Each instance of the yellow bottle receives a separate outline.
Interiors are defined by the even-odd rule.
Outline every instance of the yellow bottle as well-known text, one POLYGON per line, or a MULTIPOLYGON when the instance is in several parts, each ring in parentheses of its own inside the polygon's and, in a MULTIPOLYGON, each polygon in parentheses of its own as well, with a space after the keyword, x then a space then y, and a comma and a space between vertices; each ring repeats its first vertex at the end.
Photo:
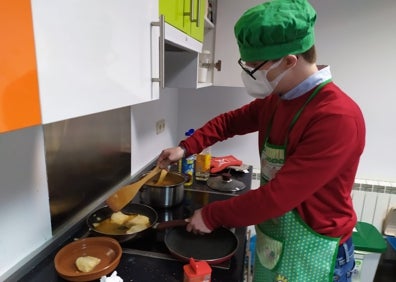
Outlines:
POLYGON ((209 147, 204 149, 201 153, 196 156, 195 175, 195 179, 199 181, 206 181, 208 180, 210 176, 211 160, 211 148, 209 147))

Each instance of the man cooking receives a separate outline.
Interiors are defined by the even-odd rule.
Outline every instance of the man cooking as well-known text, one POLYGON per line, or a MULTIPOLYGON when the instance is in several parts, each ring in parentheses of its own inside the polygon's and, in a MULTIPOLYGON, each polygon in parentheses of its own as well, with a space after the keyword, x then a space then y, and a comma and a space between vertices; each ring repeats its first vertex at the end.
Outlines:
POLYGON ((361 155, 365 144, 365 124, 361 111, 356 103, 333 82, 329 66, 317 67, 314 28, 317 13, 306 0, 273 0, 251 8, 242 15, 235 25, 234 30, 239 48, 241 73, 247 92, 256 99, 250 103, 232 111, 221 114, 209 121, 176 147, 163 150, 158 158, 158 165, 163 168, 183 157, 198 153, 209 146, 232 137, 258 131, 258 147, 261 160, 261 186, 242 195, 223 201, 211 203, 195 211, 186 229, 195 233, 208 233, 221 226, 236 227, 255 225, 257 237, 254 281, 312 282, 329 281, 351 281, 351 273, 354 266, 352 231, 357 220, 350 195, 361 155))

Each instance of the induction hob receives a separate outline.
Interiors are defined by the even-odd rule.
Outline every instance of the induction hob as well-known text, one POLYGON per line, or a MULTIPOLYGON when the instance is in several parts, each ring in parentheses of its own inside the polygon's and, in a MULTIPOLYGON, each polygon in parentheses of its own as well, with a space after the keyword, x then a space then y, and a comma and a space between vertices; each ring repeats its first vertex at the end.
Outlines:
MULTIPOLYGON (((170 221, 176 219, 184 219, 190 217, 196 209, 199 209, 208 203, 221 200, 225 200, 236 195, 230 195, 222 193, 213 193, 186 189, 184 193, 184 198, 181 204, 168 208, 154 208, 158 215, 158 221, 161 222, 170 221)), ((151 229, 146 231, 142 237, 131 240, 121 243, 122 249, 135 250, 149 252, 151 256, 157 256, 164 257, 163 255, 171 257, 170 253, 165 245, 164 240, 165 234, 170 230, 161 230, 151 229)), ((214 267, 229 269, 231 265, 230 259, 215 265, 214 267)), ((238 235, 235 229, 231 229, 234 234, 238 235)), ((135 200, 134 202, 139 203, 139 200, 135 200)), ((139 195, 135 198, 135 199, 139 199, 139 195)), ((242 238, 238 238, 240 242, 242 238)), ((130 253, 134 251, 129 251, 130 253)))
MULTIPOLYGON (((145 237, 122 243, 123 253, 120 263, 116 269, 119 275, 126 281, 140 282, 153 281, 183 281, 183 265, 187 263, 173 257, 167 249, 163 240, 166 230, 150 230, 145 237)), ((183 202, 177 206, 169 208, 162 208, 156 209, 160 222, 176 219, 183 219, 191 216, 195 209, 199 208, 206 204, 214 201, 223 200, 242 194, 250 190, 251 173, 249 174, 240 174, 234 177, 245 182, 248 188, 239 192, 222 193, 215 191, 207 186, 206 183, 195 182, 192 186, 185 188, 185 193, 183 202)), ((54 248, 44 256, 36 259, 33 267, 27 267, 31 270, 21 269, 22 278, 18 278, 10 281, 19 281, 40 282, 44 281, 59 282, 65 282, 56 272, 54 265, 53 260, 58 250, 67 243, 79 238, 88 232, 88 226, 82 222, 73 228, 73 233, 70 233, 69 238, 60 245, 54 248)), ((236 253, 227 261, 212 267, 212 282, 228 281, 229 282, 238 282, 243 281, 245 257, 246 228, 237 228, 233 231, 238 239, 239 243, 236 253)), ((134 202, 139 202, 139 197, 137 196, 134 202)), ((14 277, 21 277, 17 272, 14 277)))

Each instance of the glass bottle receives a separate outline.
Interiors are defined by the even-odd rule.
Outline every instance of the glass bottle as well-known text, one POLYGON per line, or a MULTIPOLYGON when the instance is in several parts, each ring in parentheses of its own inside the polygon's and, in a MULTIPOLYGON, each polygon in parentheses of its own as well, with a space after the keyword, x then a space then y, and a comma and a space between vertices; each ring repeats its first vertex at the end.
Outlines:
POLYGON ((196 156, 195 178, 195 180, 202 181, 206 181, 208 180, 210 176, 211 160, 211 147, 207 147, 200 153, 196 156))

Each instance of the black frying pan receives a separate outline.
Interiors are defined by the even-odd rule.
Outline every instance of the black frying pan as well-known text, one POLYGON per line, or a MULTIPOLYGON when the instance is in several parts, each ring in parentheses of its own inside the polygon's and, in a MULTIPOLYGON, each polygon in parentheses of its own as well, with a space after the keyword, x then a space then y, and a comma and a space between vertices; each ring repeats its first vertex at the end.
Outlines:
POLYGON ((164 241, 171 254, 184 261, 188 261, 191 257, 197 260, 202 260, 206 261, 210 264, 217 264, 226 261, 234 255, 238 247, 238 239, 232 231, 226 228, 219 228, 208 234, 202 235, 197 235, 191 232, 186 231, 186 227, 175 227, 167 231, 164 241))
POLYGON ((125 206, 121 211, 126 214, 139 214, 147 216, 150 220, 150 224, 149 228, 136 233, 128 234, 112 234, 104 233, 100 231, 95 228, 95 223, 98 223, 110 217, 115 212, 107 206, 102 207, 96 210, 89 215, 87 219, 87 224, 93 234, 99 236, 108 236, 113 238, 120 242, 123 242, 142 237, 151 227, 157 224, 158 218, 157 212, 152 208, 146 205, 130 203, 125 206))
POLYGON ((105 233, 100 231, 95 228, 95 224, 100 222, 106 219, 111 217, 114 212, 110 207, 106 206, 100 208, 96 210, 89 215, 87 219, 87 224, 90 230, 94 235, 101 236, 106 236, 111 237, 122 243, 131 240, 142 237, 151 229, 156 229, 160 230, 173 227, 180 226, 184 226, 188 223, 184 220, 175 220, 164 222, 158 222, 158 214, 154 209, 149 206, 141 204, 129 203, 120 211, 126 214, 137 214, 144 215, 148 217, 150 222, 150 226, 146 229, 135 233, 129 234, 119 234, 105 233))

